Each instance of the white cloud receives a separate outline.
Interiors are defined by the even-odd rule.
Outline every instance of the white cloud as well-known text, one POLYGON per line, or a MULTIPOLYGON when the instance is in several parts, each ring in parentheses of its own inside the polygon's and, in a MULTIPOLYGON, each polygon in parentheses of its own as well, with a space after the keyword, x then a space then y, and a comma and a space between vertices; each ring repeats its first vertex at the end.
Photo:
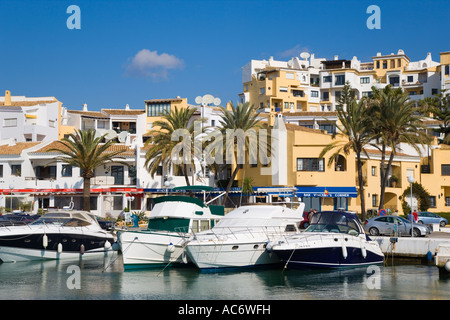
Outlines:
POLYGON ((301 52, 308 52, 309 50, 308 48, 299 44, 298 44, 291 48, 286 50, 280 53, 280 56, 283 57, 289 57, 289 58, 293 57, 297 57, 299 56, 301 52))
POLYGON ((168 71, 171 69, 179 69, 183 68, 184 64, 182 60, 173 55, 165 53, 160 54, 156 51, 151 51, 147 49, 141 49, 133 58, 129 59, 130 61, 126 68, 126 75, 133 77, 150 77, 154 79, 162 78, 165 79, 168 77, 168 71))

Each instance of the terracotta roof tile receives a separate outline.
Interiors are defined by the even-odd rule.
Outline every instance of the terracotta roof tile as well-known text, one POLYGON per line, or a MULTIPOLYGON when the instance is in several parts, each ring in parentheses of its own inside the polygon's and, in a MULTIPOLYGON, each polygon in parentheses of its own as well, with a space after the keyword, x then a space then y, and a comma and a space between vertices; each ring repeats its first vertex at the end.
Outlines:
POLYGON ((0 154, 3 155, 19 155, 23 152, 22 151, 35 146, 41 143, 42 142, 18 142, 14 145, 10 146, 6 144, 4 145, 0 145, 0 154))
MULTIPOLYGON (((118 144, 114 144, 105 152, 124 151, 118 156, 123 156, 127 157, 130 156, 134 156, 134 150, 132 149, 128 146, 121 144, 116 143, 118 144)), ((33 154, 40 154, 49 152, 50 149, 52 149, 56 148, 62 150, 67 150, 67 148, 62 144, 57 141, 53 141, 47 145, 35 151, 31 152, 33 154)), ((52 151, 52 155, 53 154, 58 152, 52 151)))

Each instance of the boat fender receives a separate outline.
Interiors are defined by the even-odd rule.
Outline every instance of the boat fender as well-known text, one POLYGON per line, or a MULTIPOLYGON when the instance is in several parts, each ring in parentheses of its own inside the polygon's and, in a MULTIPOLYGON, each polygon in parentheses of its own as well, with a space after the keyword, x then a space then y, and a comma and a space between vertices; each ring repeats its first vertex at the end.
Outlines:
POLYGON ((80 249, 80 253, 82 256, 85 252, 85 246, 82 244, 81 244, 80 249))
POLYGON ((427 260, 430 261, 433 259, 432 253, 429 251, 428 250, 426 257, 427 255, 427 260))
POLYGON ((367 256, 367 251, 365 246, 363 245, 361 248, 361 250, 363 258, 366 258, 367 256))
POLYGON ((120 245, 116 242, 114 242, 112 246, 112 250, 115 251, 119 251, 120 245))
POLYGON ((110 242, 109 241, 105 241, 104 248, 107 250, 111 249, 111 247, 112 247, 110 242))
POLYGON ((273 243, 269 242, 267 242, 266 245, 266 251, 269 253, 271 253, 273 249, 273 243))
POLYGON ((48 245, 48 237, 45 233, 43 236, 43 246, 45 250, 48 245))
POLYGON ((346 259, 348 254, 347 251, 347 249, 345 245, 343 243, 342 246, 342 254, 344 259, 346 259))
POLYGON ((63 250, 63 247, 61 243, 58 243, 57 250, 58 253, 61 254, 63 250))
POLYGON ((188 262, 187 256, 185 251, 183 251, 181 258, 182 258, 182 262, 185 264, 189 263, 188 262))
POLYGON ((450 261, 447 261, 444 266, 444 269, 448 272, 450 272, 450 261))
POLYGON ((173 253, 175 250, 175 245, 174 247, 173 243, 170 243, 167 248, 167 251, 171 253, 173 253))

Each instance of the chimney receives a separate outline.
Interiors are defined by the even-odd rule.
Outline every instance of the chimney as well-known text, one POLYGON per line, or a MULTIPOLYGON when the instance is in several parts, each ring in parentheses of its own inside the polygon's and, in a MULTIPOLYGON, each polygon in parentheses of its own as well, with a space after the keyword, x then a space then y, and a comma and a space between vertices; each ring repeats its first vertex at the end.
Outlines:
POLYGON ((125 110, 130 110, 129 105, 130 104, 126 104, 125 110))
POLYGON ((338 60, 338 55, 335 55, 334 58, 334 60, 338 60))
POLYGON ((88 111, 87 105, 85 102, 83 105, 83 111, 88 111))
POLYGON ((5 93, 5 98, 4 105, 7 106, 11 106, 11 92, 8 90, 6 90, 5 93))

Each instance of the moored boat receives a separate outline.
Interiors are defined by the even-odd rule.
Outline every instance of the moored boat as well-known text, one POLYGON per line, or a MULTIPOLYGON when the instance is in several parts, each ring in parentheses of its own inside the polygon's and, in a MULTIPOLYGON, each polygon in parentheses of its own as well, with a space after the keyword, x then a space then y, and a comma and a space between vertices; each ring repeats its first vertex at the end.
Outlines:
POLYGON ((371 240, 365 233, 363 228, 356 215, 351 213, 340 211, 333 211, 315 213, 311 220, 311 224, 302 234, 297 234, 280 241, 275 241, 268 244, 268 250, 272 250, 283 262, 287 268, 295 269, 298 268, 333 268, 352 267, 383 263, 384 261, 384 256, 377 242, 371 240))
POLYGON ((112 234, 102 229, 98 223, 94 215, 83 211, 76 211, 65 210, 48 212, 40 218, 33 222, 25 225, 11 226, 0 226, 0 259, 4 262, 13 262, 39 260, 66 259, 77 259, 87 257, 97 257, 112 252, 112 245, 115 241, 112 234))
POLYGON ((184 254, 184 248, 185 240, 189 238, 193 233, 209 229, 224 215, 223 206, 208 206, 200 199, 183 195, 169 195, 154 198, 155 205, 149 217, 147 228, 143 230, 141 229, 117 230, 118 234, 118 242, 122 252, 124 267, 125 270, 140 268, 158 267, 187 262, 187 258, 184 254))
POLYGON ((191 261, 198 267, 203 270, 207 269, 236 268, 262 266, 272 265, 280 262, 277 256, 266 251, 266 245, 269 241, 299 232, 299 225, 302 219, 305 204, 301 203, 296 210, 278 205, 248 205, 240 207, 230 212, 221 219, 218 224, 210 230, 194 234, 186 246, 186 251, 191 261))

